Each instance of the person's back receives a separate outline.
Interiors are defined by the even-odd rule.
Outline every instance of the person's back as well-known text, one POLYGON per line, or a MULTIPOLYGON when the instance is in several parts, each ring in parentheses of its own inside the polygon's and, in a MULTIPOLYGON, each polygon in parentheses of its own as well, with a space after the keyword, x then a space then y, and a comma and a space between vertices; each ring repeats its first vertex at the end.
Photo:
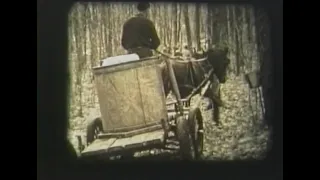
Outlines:
POLYGON ((141 59, 142 58, 152 56, 152 49, 157 49, 160 44, 160 40, 159 39, 153 23, 152 21, 146 18, 146 11, 149 7, 149 4, 146 4, 142 3, 138 5, 138 9, 141 13, 136 16, 131 18, 124 24, 123 28, 122 41, 122 47, 128 51, 128 53, 137 53, 141 59))

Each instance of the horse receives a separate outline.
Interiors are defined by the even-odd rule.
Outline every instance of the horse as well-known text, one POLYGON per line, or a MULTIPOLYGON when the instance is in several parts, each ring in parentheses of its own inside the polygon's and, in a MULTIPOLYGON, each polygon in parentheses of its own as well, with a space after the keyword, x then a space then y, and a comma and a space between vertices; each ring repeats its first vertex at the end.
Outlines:
MULTIPOLYGON (((222 84, 226 82, 226 73, 230 60, 227 56, 228 52, 228 48, 217 48, 213 49, 209 49, 199 54, 193 54, 193 57, 206 59, 202 61, 189 61, 187 64, 186 62, 172 61, 172 65, 175 75, 180 93, 182 99, 187 97, 193 90, 195 88, 205 79, 205 75, 213 68, 214 72, 210 78, 212 82, 211 86, 208 91, 204 94, 204 97, 208 97, 211 101, 211 105, 213 106, 213 114, 215 123, 219 126, 219 107, 222 106, 222 102, 220 99, 220 92, 219 83, 222 84)), ((168 69, 166 65, 162 64, 160 67, 164 86, 165 96, 167 96, 172 88, 169 75, 168 69)), ((166 56, 162 58, 167 58, 166 56)))

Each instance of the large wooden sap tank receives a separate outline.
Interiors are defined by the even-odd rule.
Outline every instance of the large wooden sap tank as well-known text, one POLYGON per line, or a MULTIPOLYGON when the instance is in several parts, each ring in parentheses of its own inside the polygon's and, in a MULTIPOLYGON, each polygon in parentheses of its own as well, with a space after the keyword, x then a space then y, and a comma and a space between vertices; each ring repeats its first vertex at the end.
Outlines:
POLYGON ((125 132, 150 127, 161 123, 161 119, 167 119, 167 112, 163 84, 159 65, 161 61, 158 57, 154 57, 140 60, 124 57, 118 57, 118 60, 104 60, 108 65, 93 68, 97 92, 99 100, 101 115, 102 115, 103 129, 104 133, 125 132))

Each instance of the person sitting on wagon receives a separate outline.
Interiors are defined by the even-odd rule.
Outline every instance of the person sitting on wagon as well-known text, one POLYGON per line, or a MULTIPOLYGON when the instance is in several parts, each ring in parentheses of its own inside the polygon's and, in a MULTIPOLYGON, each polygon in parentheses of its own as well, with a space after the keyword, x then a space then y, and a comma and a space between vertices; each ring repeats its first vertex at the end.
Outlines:
POLYGON ((128 21, 127 20, 123 26, 122 40, 121 41, 123 48, 127 50, 129 54, 136 53, 140 58, 144 58, 148 57, 153 56, 153 54, 152 50, 156 50, 159 46, 160 45, 160 41, 153 22, 147 18, 148 8, 149 10, 150 4, 148 3, 138 3, 137 8, 139 12, 136 16, 131 18, 128 21))

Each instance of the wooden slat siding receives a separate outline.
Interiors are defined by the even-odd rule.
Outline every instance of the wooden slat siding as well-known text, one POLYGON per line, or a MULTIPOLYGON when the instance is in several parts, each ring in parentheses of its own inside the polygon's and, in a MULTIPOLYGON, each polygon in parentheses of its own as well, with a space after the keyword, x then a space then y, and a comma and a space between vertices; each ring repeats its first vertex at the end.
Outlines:
POLYGON ((149 66, 149 67, 138 68, 137 70, 140 87, 141 96, 142 104, 144 112, 145 117, 145 121, 146 123, 150 123, 155 121, 159 121, 159 124, 161 119, 167 119, 166 102, 162 78, 161 75, 160 69, 153 66, 149 66), (150 78, 145 78, 148 77, 150 78), (161 106, 158 105, 160 104, 161 106))
POLYGON ((100 78, 96 78, 99 85, 104 84, 102 88, 98 88, 98 94, 100 106, 101 113, 103 118, 103 128, 106 133, 109 130, 137 125, 145 124, 144 119, 144 115, 141 100, 140 93, 136 90, 140 88, 137 80, 131 80, 126 77, 137 78, 136 71, 134 70, 127 70, 129 71, 116 72, 112 74, 105 75, 100 78))
POLYGON ((103 129, 105 133, 118 132, 125 132, 147 127, 157 124, 161 124, 160 119, 167 119, 167 115, 165 101, 162 78, 159 67, 161 60, 157 59, 142 60, 137 62, 126 63, 108 67, 102 67, 94 68, 95 81, 98 94, 101 114, 102 115, 103 129))

